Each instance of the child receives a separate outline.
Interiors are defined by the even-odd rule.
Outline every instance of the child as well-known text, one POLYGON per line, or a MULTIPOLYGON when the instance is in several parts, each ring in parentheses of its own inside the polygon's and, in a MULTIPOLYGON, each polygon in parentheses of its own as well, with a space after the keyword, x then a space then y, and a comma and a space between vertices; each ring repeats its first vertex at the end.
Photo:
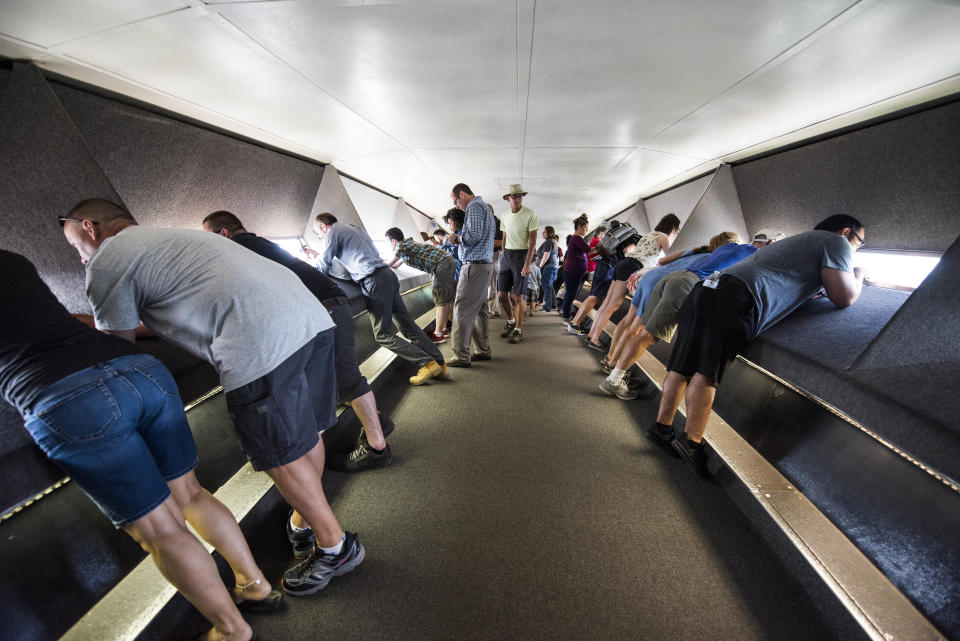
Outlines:
POLYGON ((534 261, 530 266, 530 272, 526 279, 525 293, 524 297, 531 317, 534 314, 538 299, 541 282, 541 271, 534 261))

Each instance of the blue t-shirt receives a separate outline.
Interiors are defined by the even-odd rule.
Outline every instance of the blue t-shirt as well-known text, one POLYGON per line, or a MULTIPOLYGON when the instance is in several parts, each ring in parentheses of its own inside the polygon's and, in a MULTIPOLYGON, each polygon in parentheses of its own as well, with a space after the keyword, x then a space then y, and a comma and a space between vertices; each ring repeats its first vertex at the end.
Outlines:
POLYGON ((758 250, 751 244, 743 244, 730 243, 720 247, 704 257, 700 261, 689 267, 689 271, 693 272, 702 280, 708 277, 715 271, 722 270, 742 260, 758 250))

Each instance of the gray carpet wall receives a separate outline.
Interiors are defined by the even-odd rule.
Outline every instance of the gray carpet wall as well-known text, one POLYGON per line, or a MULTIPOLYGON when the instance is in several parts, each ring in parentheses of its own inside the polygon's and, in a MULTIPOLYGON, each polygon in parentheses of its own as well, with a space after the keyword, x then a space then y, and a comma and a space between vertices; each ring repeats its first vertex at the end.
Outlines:
POLYGON ((672 246, 678 250, 684 250, 707 244, 711 237, 723 231, 732 231, 738 233, 742 242, 746 242, 749 238, 740 205, 736 188, 729 165, 722 165, 714 174, 709 184, 687 219, 672 246))
POLYGON ((858 218, 866 227, 868 246, 891 249, 944 251, 960 233, 960 215, 956 212, 960 198, 960 182, 956 174, 960 161, 960 102, 953 102, 736 166, 733 171, 747 227, 752 230, 762 226, 778 227, 789 234, 807 230, 831 214, 846 213, 858 218))
POLYGON ((683 225, 690 215, 713 178, 715 172, 675 187, 670 190, 644 200, 644 206, 650 231, 654 229, 663 216, 670 213, 676 214, 683 225))
POLYGON ((279 153, 171 118, 151 113, 67 86, 54 85, 54 90, 100 165, 111 180, 131 211, 141 224, 169 227, 199 228, 204 216, 219 209, 226 209, 236 214, 249 230, 266 237, 287 237, 300 235, 321 181, 323 166, 279 153))
POLYGON ((84 270, 75 251, 64 238, 56 217, 66 215, 72 206, 81 199, 93 196, 121 200, 110 180, 98 165, 81 135, 37 68, 30 65, 15 64, 0 101, 0 219, 4 229, 0 247, 23 254, 34 263, 40 275, 63 304, 73 313, 89 313, 90 309, 84 291, 84 270))

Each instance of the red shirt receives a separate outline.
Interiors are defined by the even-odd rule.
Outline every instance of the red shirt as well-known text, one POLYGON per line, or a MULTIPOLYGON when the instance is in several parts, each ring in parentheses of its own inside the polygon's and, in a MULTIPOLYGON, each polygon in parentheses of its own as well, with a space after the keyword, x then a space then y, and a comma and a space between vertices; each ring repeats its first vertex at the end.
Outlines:
MULTIPOLYGON (((587 272, 594 272, 597 262, 595 261, 588 261, 587 272)), ((597 245, 598 245, 601 239, 594 237, 589 243, 589 248, 592 249, 597 245)))

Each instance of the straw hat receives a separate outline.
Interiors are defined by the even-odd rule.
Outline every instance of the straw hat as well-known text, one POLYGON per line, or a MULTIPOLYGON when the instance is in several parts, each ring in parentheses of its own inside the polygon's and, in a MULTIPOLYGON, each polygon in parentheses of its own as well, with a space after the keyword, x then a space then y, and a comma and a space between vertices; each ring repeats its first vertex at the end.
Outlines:
POLYGON ((521 184, 512 184, 509 189, 507 193, 502 196, 505 201, 510 195, 519 195, 523 196, 527 195, 527 192, 523 190, 521 184))

